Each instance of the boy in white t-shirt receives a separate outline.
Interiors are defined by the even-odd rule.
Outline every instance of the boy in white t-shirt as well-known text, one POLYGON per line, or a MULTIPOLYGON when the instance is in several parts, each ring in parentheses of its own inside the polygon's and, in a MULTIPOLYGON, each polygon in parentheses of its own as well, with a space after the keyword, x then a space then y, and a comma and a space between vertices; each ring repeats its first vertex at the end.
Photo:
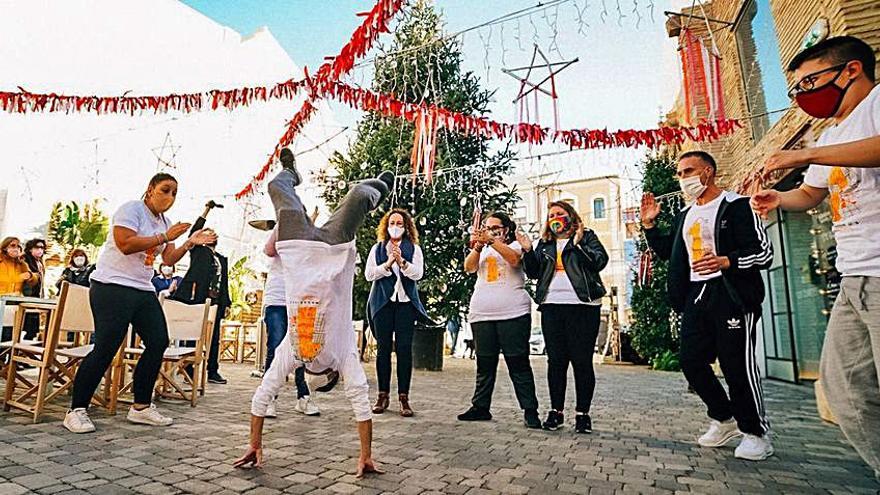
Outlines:
POLYGON ((820 378, 830 407, 843 432, 880 479, 880 297, 880 163, 880 87, 875 86, 875 56, 870 46, 855 37, 843 36, 827 39, 799 53, 789 65, 797 82, 789 94, 805 112, 816 118, 830 118, 835 123, 823 133, 815 147, 798 150, 777 151, 767 159, 762 173, 810 165, 800 188, 784 192, 765 189, 751 198, 752 208, 763 215, 776 208, 794 211, 805 211, 818 205, 827 197, 830 204, 838 255, 835 266, 842 276, 839 293, 830 316, 821 359, 820 378))

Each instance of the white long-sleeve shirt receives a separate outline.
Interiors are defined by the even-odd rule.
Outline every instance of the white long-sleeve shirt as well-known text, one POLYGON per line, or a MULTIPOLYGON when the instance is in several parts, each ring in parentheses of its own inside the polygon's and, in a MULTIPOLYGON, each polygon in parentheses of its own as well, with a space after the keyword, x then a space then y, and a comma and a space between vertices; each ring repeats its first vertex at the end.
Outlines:
MULTIPOLYGON (((255 416, 264 417, 268 406, 279 393, 286 381, 287 376, 298 367, 304 365, 294 357, 289 333, 275 349, 275 356, 269 369, 264 375, 260 385, 253 395, 251 413, 255 416)), ((344 352, 337 362, 339 372, 343 381, 345 394, 350 402, 356 421, 366 421, 372 419, 372 413, 369 401, 369 387, 366 375, 358 358, 356 349, 353 344, 351 349, 344 352)))
POLYGON ((298 315, 300 307, 315 308, 307 322, 298 322, 313 334, 311 342, 321 347, 312 359, 303 359, 303 343, 297 338, 300 327, 289 323, 287 334, 275 350, 275 358, 252 399, 252 414, 264 417, 267 406, 283 385, 287 375, 305 361, 308 370, 319 372, 329 368, 338 370, 344 381, 346 394, 350 401, 357 421, 370 420, 369 389, 365 373, 359 361, 352 322, 352 293, 356 250, 354 242, 332 246, 319 241, 287 240, 274 243, 281 264, 288 315, 298 315))
MULTIPOLYGON (((424 261, 422 251, 419 246, 414 244, 414 249, 412 262, 407 263, 405 268, 401 270, 398 264, 394 263, 390 269, 383 265, 377 265, 376 260, 376 253, 377 245, 373 245, 367 259, 365 270, 365 276, 367 281, 372 282, 392 275, 396 276, 395 292, 392 296, 391 300, 395 302, 409 302, 410 300, 406 294, 402 282, 401 273, 407 278, 414 281, 420 280, 424 273, 424 261)), ((391 243, 390 241, 385 244, 386 251, 389 255, 390 260, 391 243)))

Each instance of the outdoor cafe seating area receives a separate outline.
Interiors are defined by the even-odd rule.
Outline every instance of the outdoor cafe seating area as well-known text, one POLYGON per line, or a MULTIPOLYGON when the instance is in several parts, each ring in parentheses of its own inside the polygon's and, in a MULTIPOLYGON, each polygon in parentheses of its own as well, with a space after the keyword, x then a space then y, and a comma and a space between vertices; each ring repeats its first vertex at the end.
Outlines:
MULTIPOLYGON (((67 408, 77 368, 90 350, 94 324, 89 299, 89 289, 64 282, 57 298, 40 298, 17 296, 0 296, 0 312, 3 316, 3 339, 0 343, 0 376, 5 381, 4 410, 29 415, 36 424, 48 406, 67 408), (39 331, 33 340, 26 340, 23 329, 27 314, 39 314, 39 331)), ((211 306, 210 300, 196 306, 159 298, 167 321, 170 344, 164 354, 162 367, 156 384, 154 397, 158 400, 189 402, 194 408, 205 393, 207 378, 207 363, 217 306, 211 306)), ((120 403, 132 403, 132 374, 144 349, 131 326, 126 337, 92 400, 93 405, 115 415, 120 403)), ((220 361, 230 363, 249 363, 259 369, 265 357, 265 330, 262 324, 222 321, 220 328, 221 334, 219 350, 220 361)))

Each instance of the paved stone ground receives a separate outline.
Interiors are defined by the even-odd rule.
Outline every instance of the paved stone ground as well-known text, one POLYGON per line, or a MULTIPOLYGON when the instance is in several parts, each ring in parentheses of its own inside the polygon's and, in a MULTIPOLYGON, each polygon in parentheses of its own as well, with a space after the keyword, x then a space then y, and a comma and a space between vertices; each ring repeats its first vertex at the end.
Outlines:
MULTIPOLYGON (((706 424, 698 398, 685 392, 685 382, 679 373, 654 372, 631 366, 600 366, 593 412, 595 433, 575 436, 571 428, 551 433, 524 429, 503 364, 494 408, 495 420, 487 423, 458 423, 454 416, 466 409, 473 384, 473 360, 447 359, 443 373, 416 372, 412 394, 416 417, 408 420, 391 413, 376 417, 374 453, 388 473, 358 481, 353 476, 358 445, 347 400, 339 391, 316 398, 323 411, 320 418, 307 418, 293 413, 293 386, 279 404, 280 418, 268 421, 265 454, 268 464, 261 470, 234 470, 229 464, 246 445, 250 396, 258 381, 248 377, 250 367, 225 365, 223 371, 232 380, 228 386, 213 386, 194 409, 185 404, 163 402, 159 406, 176 418, 173 427, 162 429, 128 424, 123 414, 112 418, 99 410, 92 412, 99 431, 90 435, 72 435, 62 428, 63 404, 53 407, 40 424, 33 425, 21 414, 0 414, 0 494, 35 493, 280 493, 448 493, 453 494, 530 493, 879 493, 880 487, 834 426, 821 423, 817 416, 811 388, 766 382, 766 401, 776 433, 777 456, 760 464, 733 459, 733 447, 701 450, 692 439, 706 424)), ((547 402, 544 358, 533 358, 542 404, 547 402)))

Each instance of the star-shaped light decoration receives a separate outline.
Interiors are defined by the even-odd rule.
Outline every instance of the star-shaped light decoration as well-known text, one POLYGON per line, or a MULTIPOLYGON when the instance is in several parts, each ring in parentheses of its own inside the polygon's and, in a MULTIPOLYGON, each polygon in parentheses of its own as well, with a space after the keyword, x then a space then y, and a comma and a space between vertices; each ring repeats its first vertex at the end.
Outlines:
POLYGON ((554 123, 555 129, 559 128, 558 110, 556 103, 558 97, 555 76, 574 63, 578 62, 578 58, 566 61, 551 62, 535 43, 530 65, 509 69, 503 68, 502 71, 520 82, 519 92, 513 103, 518 105, 519 115, 517 119, 521 122, 530 122, 539 123, 538 96, 539 92, 549 96, 552 101, 554 123), (536 69, 546 69, 548 74, 536 83, 531 80, 532 71, 536 69), (534 93, 534 103, 532 108, 530 106, 526 97, 534 93), (539 55, 543 61, 536 64, 536 60, 539 55), (525 76, 520 75, 524 70, 525 76))
POLYGON ((177 170, 176 159, 177 154, 181 148, 181 146, 175 146, 171 137, 170 132, 167 132, 163 144, 159 147, 152 148, 152 152, 157 159, 157 172, 166 172, 170 170, 175 171, 177 170))

